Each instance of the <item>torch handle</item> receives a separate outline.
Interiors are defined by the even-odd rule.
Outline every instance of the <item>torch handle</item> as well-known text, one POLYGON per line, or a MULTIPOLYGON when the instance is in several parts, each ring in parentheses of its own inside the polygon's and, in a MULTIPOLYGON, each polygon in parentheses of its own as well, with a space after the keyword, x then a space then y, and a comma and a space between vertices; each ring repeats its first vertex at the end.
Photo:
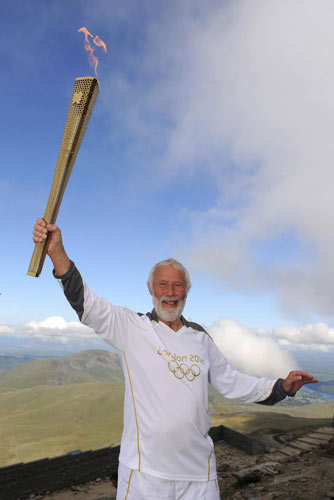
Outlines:
POLYGON ((34 277, 38 277, 41 273, 47 252, 49 240, 49 234, 46 239, 42 242, 35 243, 35 246, 32 255, 30 263, 27 274, 34 277))

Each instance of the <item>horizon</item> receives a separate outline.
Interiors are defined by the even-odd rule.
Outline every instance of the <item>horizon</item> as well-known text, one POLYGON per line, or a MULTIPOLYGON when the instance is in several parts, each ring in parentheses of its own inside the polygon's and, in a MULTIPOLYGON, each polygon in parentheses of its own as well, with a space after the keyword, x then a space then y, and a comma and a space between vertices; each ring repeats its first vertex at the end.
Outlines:
MULTIPOLYGON (((324 402, 330 402, 334 401, 334 395, 332 392, 334 381, 332 366, 334 361, 334 353, 321 352, 318 360, 311 356, 311 351, 298 351, 296 356, 303 369, 312 373, 318 377, 319 382, 311 386, 306 385, 302 388, 301 393, 296 396, 296 404, 321 404, 324 402), (306 396, 304 390, 313 395, 310 400, 310 396, 306 396)), ((84 354, 86 357, 88 353, 103 352, 114 354, 121 359, 122 355, 119 351, 106 344, 106 349, 99 345, 95 348, 87 349, 80 351, 66 351, 24 352, 15 350, 6 352, 0 350, 0 372, 5 373, 16 367, 26 363, 29 363, 43 359, 60 359, 84 354), (5 365, 1 364, 1 358, 5 359, 5 365), (13 359, 22 360, 13 364, 13 359)), ((291 404, 291 400, 289 402, 285 404, 291 404)))

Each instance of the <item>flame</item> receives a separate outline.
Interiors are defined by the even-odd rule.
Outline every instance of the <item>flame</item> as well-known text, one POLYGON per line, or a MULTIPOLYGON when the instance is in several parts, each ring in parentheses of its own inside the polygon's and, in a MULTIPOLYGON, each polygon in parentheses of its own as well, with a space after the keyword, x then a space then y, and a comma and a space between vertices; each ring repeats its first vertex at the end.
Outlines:
POLYGON ((102 47, 103 51, 107 54, 107 47, 104 41, 97 35, 95 37, 88 31, 86 27, 83 27, 78 30, 78 32, 83 32, 85 37, 84 44, 85 50, 87 51, 88 55, 89 64, 94 68, 95 75, 97 76, 97 67, 99 62, 98 58, 94 55, 95 50, 92 46, 88 37, 94 38, 93 39, 93 43, 97 46, 102 47))
POLYGON ((104 41, 97 35, 96 35, 93 40, 93 43, 98 46, 100 46, 102 47, 104 52, 107 53, 107 47, 104 41))

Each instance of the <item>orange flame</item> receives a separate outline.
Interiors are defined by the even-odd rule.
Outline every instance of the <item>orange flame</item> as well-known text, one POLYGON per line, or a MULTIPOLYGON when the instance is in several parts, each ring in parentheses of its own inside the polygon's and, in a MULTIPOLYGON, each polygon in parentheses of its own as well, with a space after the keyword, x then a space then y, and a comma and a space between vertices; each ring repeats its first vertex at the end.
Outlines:
POLYGON ((84 45, 86 52, 87 50, 89 63, 94 69, 95 74, 97 77, 97 67, 99 62, 98 58, 94 55, 95 50, 92 46, 90 42, 88 37, 89 37, 93 38, 93 43, 97 46, 101 46, 103 50, 106 54, 107 52, 107 47, 104 41, 97 35, 94 38, 93 36, 86 28, 87 27, 83 27, 78 30, 78 32, 83 32, 85 36, 84 45))
POLYGON ((93 43, 98 46, 101 46, 103 49, 104 53, 107 53, 107 47, 104 41, 97 35, 96 35, 93 40, 93 43))

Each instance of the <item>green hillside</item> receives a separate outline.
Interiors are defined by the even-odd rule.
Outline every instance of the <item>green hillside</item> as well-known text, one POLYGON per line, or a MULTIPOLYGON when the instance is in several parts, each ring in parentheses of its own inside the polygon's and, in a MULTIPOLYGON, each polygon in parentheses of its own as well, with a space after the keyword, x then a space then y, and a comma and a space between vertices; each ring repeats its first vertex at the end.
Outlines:
POLYGON ((320 405, 309 405, 308 412, 300 412, 300 407, 288 409, 285 407, 283 412, 281 407, 262 407, 258 405, 244 405, 243 408, 239 402, 239 405, 226 407, 222 407, 220 412, 217 412, 211 417, 212 425, 224 425, 244 434, 251 434, 260 432, 263 434, 268 434, 292 432, 297 434, 306 432, 322 426, 330 425, 331 419, 333 412, 333 404, 327 403, 320 405), (316 409, 317 406, 321 406, 321 409, 316 409))
POLYGON ((37 358, 37 356, 12 355, 4 354, 0 354, 0 371, 11 370, 9 369, 15 368, 14 367, 27 362, 30 362, 37 358))
POLYGON ((0 393, 0 466, 21 462, 30 461, 45 457, 50 457, 64 454, 74 449, 88 450, 100 448, 119 443, 122 430, 123 384, 98 383, 89 383, 75 384, 64 386, 51 386, 43 385, 25 389, 18 389, 0 393))
POLYGON ((257 404, 246 404, 236 400, 227 399, 220 395, 215 389, 209 386, 209 406, 212 425, 225 425, 245 434, 249 434, 261 430, 268 433, 285 432, 298 429, 305 430, 311 429, 325 425, 330 425, 334 411, 334 402, 324 402, 317 404, 306 404, 301 406, 297 406, 287 403, 268 406, 257 404))

